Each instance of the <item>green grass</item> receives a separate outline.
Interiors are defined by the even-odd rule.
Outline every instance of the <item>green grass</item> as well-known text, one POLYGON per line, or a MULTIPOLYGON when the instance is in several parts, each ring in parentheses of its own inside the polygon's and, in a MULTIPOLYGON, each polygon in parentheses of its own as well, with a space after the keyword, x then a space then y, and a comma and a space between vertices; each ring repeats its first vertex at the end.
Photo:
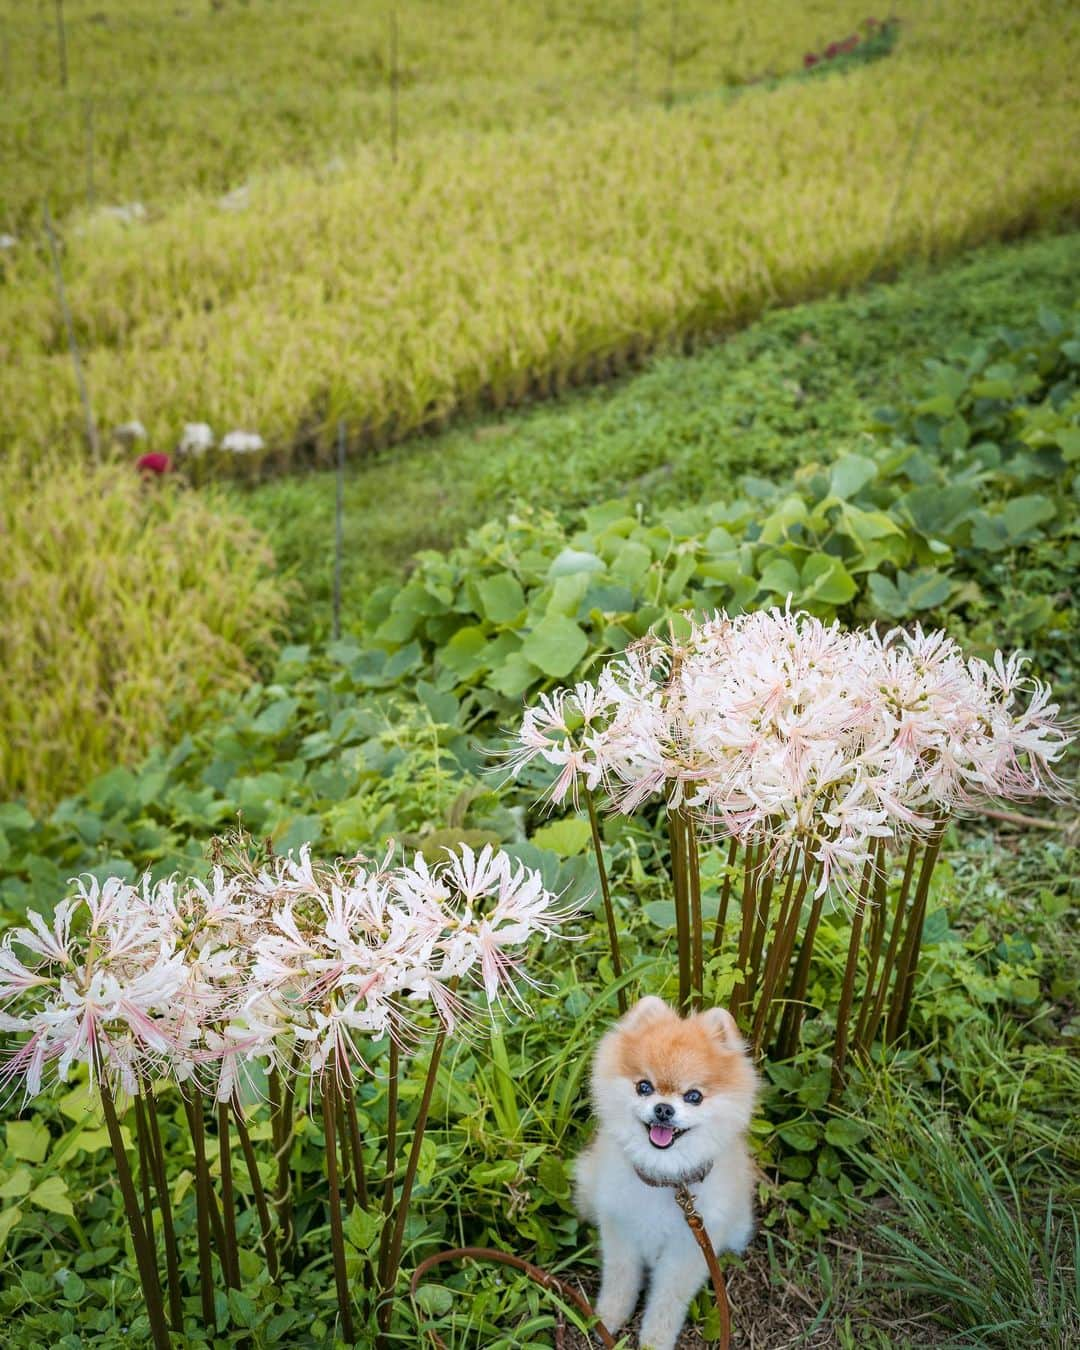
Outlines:
MULTIPOLYGON (((856 445, 876 406, 910 395, 926 382, 926 363, 963 337, 1002 325, 1024 329, 1044 306, 1067 313, 1077 299, 1080 235, 1072 234, 1009 247, 993 247, 938 269, 914 268, 895 283, 770 313, 743 332, 690 358, 659 358, 641 373, 534 409, 473 421, 440 436, 416 438, 346 470, 344 612, 346 626, 357 619, 373 584, 397 574, 419 548, 447 548, 488 517, 508 511, 519 500, 565 513, 612 495, 659 506, 733 493, 742 474, 776 476, 809 459, 829 460, 856 445)), ((280 566, 296 571, 305 597, 293 615, 297 634, 319 635, 328 632, 336 484, 333 473, 313 472, 271 481, 253 489, 231 488, 246 513, 270 534, 280 566)))
MULTIPOLYGON (((614 106, 580 120, 570 99, 564 116, 478 132, 449 120, 407 145, 394 165, 385 147, 354 140, 339 173, 292 163, 258 177, 231 210, 208 191, 164 202, 135 224, 70 217, 61 223, 68 294, 97 416, 106 430, 138 417, 159 451, 176 446, 186 421, 259 431, 268 449, 254 460, 221 454, 191 470, 200 475, 269 470, 331 457, 338 424, 344 420, 353 449, 376 447, 482 406, 504 407, 629 365, 646 352, 680 350, 685 339, 733 332, 776 303, 794 303, 885 275, 912 259, 940 260, 980 244, 1074 221, 1080 189, 1076 159, 1058 129, 1072 114, 1070 75, 1080 42, 1076 16, 1051 0, 1035 0, 1019 14, 1002 0, 985 0, 970 13, 912 0, 910 24, 889 59, 828 76, 760 83, 734 98, 614 106)), ((82 419, 47 251, 32 240, 3 251, 0 297, 0 452, 31 457, 82 452, 82 419)), ((184 145, 155 144, 159 163, 182 164, 184 145)), ((194 124, 180 138, 201 145, 194 124)))
POLYGON ((358 5, 352 0, 222 0, 190 0, 181 7, 148 0, 64 0, 68 86, 60 87, 60 57, 54 5, 6 0, 0 7, 3 58, 0 64, 0 177, 5 183, 0 229, 37 230, 44 196, 61 215, 93 196, 97 204, 174 199, 187 190, 225 193, 253 174, 294 162, 326 170, 340 152, 362 142, 390 148, 390 12, 398 22, 399 130, 403 144, 458 128, 524 127, 550 119, 579 119, 671 93, 681 99, 800 68, 803 52, 850 33, 865 17, 858 0, 774 0, 768 7, 744 5, 733 24, 730 11, 702 0, 680 0, 673 53, 670 8, 631 0, 518 0, 510 5, 498 0, 395 0, 394 5, 358 5), (93 164, 86 151, 92 133, 93 164))

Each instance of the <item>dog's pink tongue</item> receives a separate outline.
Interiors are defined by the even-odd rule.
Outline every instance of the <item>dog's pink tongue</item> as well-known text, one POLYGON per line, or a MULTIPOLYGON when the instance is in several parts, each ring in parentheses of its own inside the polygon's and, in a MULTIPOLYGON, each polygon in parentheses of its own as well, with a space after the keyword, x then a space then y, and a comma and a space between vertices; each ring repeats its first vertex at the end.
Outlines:
POLYGON ((649 1136, 651 1143, 655 1146, 662 1148, 668 1147, 671 1143, 674 1137, 674 1132, 673 1128, 663 1125, 655 1124, 649 1128, 649 1136))

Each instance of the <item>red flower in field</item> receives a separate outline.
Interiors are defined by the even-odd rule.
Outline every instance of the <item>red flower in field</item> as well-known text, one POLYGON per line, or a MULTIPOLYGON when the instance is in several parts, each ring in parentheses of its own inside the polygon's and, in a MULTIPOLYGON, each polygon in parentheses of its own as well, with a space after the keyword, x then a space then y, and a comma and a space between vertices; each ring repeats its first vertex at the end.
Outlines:
POLYGON ((859 39, 857 34, 852 34, 841 43, 839 45, 839 51, 842 53, 847 53, 853 50, 859 44, 859 39))
POLYGON ((823 55, 827 59, 833 59, 839 54, 840 48, 840 44, 835 42, 828 44, 823 55))
POLYGON ((808 69, 817 65, 821 59, 818 54, 811 52, 807 52, 804 56, 803 60, 804 68, 808 69))
POLYGON ((864 22, 864 26, 868 32, 872 33, 876 29, 881 26, 880 21, 871 15, 864 22))
POLYGON ((151 452, 141 456, 136 462, 136 469, 141 472, 162 475, 172 470, 172 459, 169 454, 162 452, 151 452))

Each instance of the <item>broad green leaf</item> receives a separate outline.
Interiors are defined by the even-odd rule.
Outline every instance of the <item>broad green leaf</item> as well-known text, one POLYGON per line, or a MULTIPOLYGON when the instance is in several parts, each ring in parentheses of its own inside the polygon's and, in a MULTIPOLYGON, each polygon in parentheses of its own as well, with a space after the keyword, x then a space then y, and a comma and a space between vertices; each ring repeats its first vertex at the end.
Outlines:
POLYGON ((34 1163, 41 1163, 47 1154, 51 1139, 50 1133, 44 1123, 38 1119, 23 1121, 9 1121, 6 1126, 7 1147, 18 1159, 34 1163))
POLYGON ((549 676, 556 678, 565 678, 573 671, 588 649, 589 644, 587 636, 578 624, 562 615, 547 615, 525 638, 520 655, 549 676))
POLYGON ((798 594, 801 588, 800 574, 793 562, 785 558, 775 558, 766 565, 759 578, 759 591, 774 594, 784 597, 798 594))
POLYGON ((74 1150, 93 1154, 111 1146, 107 1127, 102 1125, 96 1128, 85 1128, 79 1131, 73 1143, 74 1150))
POLYGON ((228 1302, 232 1319, 235 1325, 242 1328, 249 1328, 254 1325, 257 1314, 257 1308, 254 1301, 240 1290, 234 1288, 228 1290, 228 1302))
POLYGON ((840 560, 823 553, 814 553, 806 561, 802 568, 803 599, 819 601, 829 605, 843 605, 853 598, 857 591, 857 585, 840 560))
POLYGON ((1007 503, 1002 514, 1005 526, 1011 538, 1016 539, 1055 517, 1057 513, 1056 505, 1047 497, 1038 494, 1013 498, 1007 503))
POLYGON ((570 1187, 565 1165, 561 1159, 554 1154, 548 1153, 539 1160, 537 1168, 537 1175, 540 1183, 548 1193, 558 1198, 562 1198, 568 1195, 570 1191, 570 1187))
POLYGON ((627 540, 618 551, 609 569, 612 578, 633 588, 640 585, 653 561, 651 550, 635 540, 627 540))
POLYGON ((505 657, 487 678, 486 682, 487 686, 509 699, 518 699, 541 678, 541 671, 518 651, 505 657))
POLYGON ((68 1193, 68 1185, 66 1180, 57 1173, 47 1177, 30 1192, 28 1199, 30 1203, 54 1213, 71 1216, 75 1213, 68 1193))
POLYGON ((606 571, 606 566, 603 560, 594 553, 566 547, 558 554, 549 567, 547 575, 551 581, 564 576, 582 573, 589 574, 606 571))
POLYGON ((576 816, 572 816, 551 823, 536 831, 532 837, 532 842, 538 847, 548 849, 563 857, 573 856, 581 852, 589 845, 591 838, 591 828, 588 821, 576 816))
POLYGON ((865 510, 850 503, 844 503, 837 526, 839 531, 848 535, 861 545, 888 535, 902 535, 901 527, 885 512, 877 510, 865 510))
POLYGON ((878 611, 891 618, 903 618, 907 613, 907 607, 904 598, 892 580, 880 573, 871 573, 867 579, 871 598, 878 611))
POLYGON ((901 579, 901 588, 906 606, 912 611, 920 611, 934 608, 942 604, 948 599, 953 587, 953 582, 949 576, 934 569, 922 569, 909 577, 902 573, 897 574, 901 579))
POLYGON ((32 1175, 29 1169, 24 1166, 20 1166, 0 1184, 0 1199, 7 1199, 21 1197, 28 1193, 32 1184, 32 1175))
POLYGON ((5 1248, 7 1236, 24 1215, 20 1206, 11 1206, 0 1211, 0 1253, 5 1248))
POLYGON ((18 803, 8 802, 0 804, 0 828, 8 833, 28 831, 34 827, 34 817, 25 807, 18 803))
POLYGON ((258 735, 277 736, 283 733, 293 720, 299 707, 299 700, 291 696, 274 701, 258 715, 252 724, 252 731, 258 735))
POLYGON ((861 1122, 846 1118, 834 1118, 829 1121, 825 1128, 825 1138, 827 1142, 835 1147, 848 1148, 857 1144, 869 1133, 869 1127, 861 1122))
POLYGON ((835 497, 844 500, 855 495, 878 475, 878 466, 874 461, 858 455, 842 455, 833 465, 830 477, 830 494, 835 497))
POLYGON ((808 508, 802 497, 790 494, 783 502, 762 521, 760 539, 764 544, 778 544, 783 542, 786 538, 791 526, 805 522, 808 516, 808 508))
POLYGON ((808 1121, 800 1121, 786 1125, 780 1126, 777 1132, 784 1142, 801 1152, 808 1152, 814 1150, 821 1141, 821 1131, 817 1126, 808 1121))
POLYGON ((438 661, 462 680, 470 679, 487 665, 486 658, 488 643, 488 632, 480 625, 469 625, 458 630, 450 640, 438 652, 438 661))
POLYGON ((427 1316, 434 1317, 440 1317, 449 1312, 453 1306, 455 1296, 451 1290, 443 1285, 424 1283, 418 1289, 415 1296, 416 1303, 427 1316))
POLYGON ((512 622, 525 609, 525 595, 520 583, 510 572, 504 572, 495 576, 485 578, 477 582, 477 589, 485 617, 495 623, 503 624, 512 622))
POLYGON ((350 1213, 346 1226, 346 1235, 350 1243, 358 1250, 366 1252, 370 1250, 378 1237, 382 1226, 381 1219, 357 1204, 350 1213))
POLYGON ((477 852, 487 844, 497 847, 501 841, 499 835, 492 830, 474 829, 448 828, 434 831, 422 837, 421 851, 426 861, 430 863, 442 862, 446 860, 447 850, 458 852, 463 844, 477 852))

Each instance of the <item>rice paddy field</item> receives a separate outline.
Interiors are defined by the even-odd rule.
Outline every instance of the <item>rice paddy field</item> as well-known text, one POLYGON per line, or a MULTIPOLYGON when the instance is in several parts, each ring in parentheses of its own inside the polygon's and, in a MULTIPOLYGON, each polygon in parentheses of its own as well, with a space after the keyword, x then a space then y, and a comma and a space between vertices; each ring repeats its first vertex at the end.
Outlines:
MULTIPOLYGON (((14 1347, 374 1346, 532 1347, 588 1344, 583 1318, 505 1267, 440 1266, 410 1298, 410 1272, 443 1247, 483 1244, 540 1263, 595 1296, 600 1252, 572 1203, 571 1162, 591 1133, 586 1068, 596 1037, 640 994, 724 1004, 786 987, 781 1037, 758 1047, 758 1233, 744 1257, 725 1257, 735 1349, 1080 1346, 1076 750, 1065 746, 1040 798, 989 798, 940 826, 925 875, 867 860, 860 905, 807 895, 773 934, 747 849, 701 841, 695 904, 709 927, 689 965, 678 809, 659 802, 594 823, 532 763, 515 779, 498 770, 525 707, 694 614, 791 608, 845 628, 944 628, 974 660, 1023 649, 1067 739, 1076 723, 1080 406, 1080 10, 1064 0, 912 0, 885 14, 839 0, 475 0, 128 0, 0 0, 0 1340, 14 1347), (490 972, 461 998, 484 1015, 465 1037, 418 998, 403 1045, 368 1032, 354 1081, 299 1070, 309 1036, 211 1101, 205 1075, 239 1031, 235 973, 268 942, 268 918, 234 918, 303 845, 325 860, 389 857, 434 868, 489 846, 575 912, 523 947, 528 1013, 490 972), (169 1043, 179 994, 160 993, 181 952, 200 950, 198 1024, 218 983, 227 992, 198 1054, 169 1043), (33 1055, 72 1013, 141 1049, 136 1077, 109 1074, 110 1050, 33 1055), (895 964, 902 1012, 835 1058, 846 1014, 863 1032, 895 964), (228 892, 202 948, 174 926, 228 892), (155 975, 112 997, 152 945, 155 975), (119 929, 96 885, 143 917, 119 929)), ((679 1350, 722 1343, 717 1311, 704 1293, 694 1301, 679 1350)))

